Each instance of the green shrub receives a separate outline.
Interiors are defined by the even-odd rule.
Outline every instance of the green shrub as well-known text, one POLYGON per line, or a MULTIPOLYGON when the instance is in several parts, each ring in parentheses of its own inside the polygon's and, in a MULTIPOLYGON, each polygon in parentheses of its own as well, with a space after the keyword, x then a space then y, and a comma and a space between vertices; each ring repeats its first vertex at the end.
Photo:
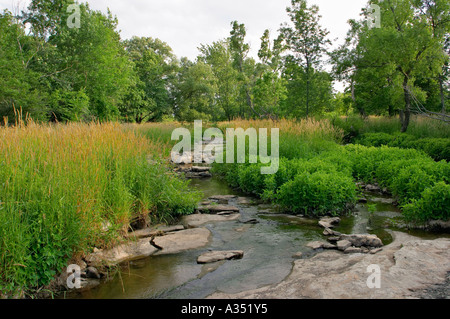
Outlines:
MULTIPOLYGON (((259 164, 216 164, 213 169, 223 175, 231 186, 240 188, 246 192, 257 195, 265 200, 279 203, 283 208, 298 213, 313 215, 322 215, 328 213, 338 214, 345 211, 346 205, 354 200, 354 180, 370 183, 377 182, 380 186, 388 188, 403 206, 421 200, 422 196, 440 182, 450 183, 450 164, 445 161, 436 162, 426 153, 443 154, 448 151, 447 139, 428 138, 419 140, 411 134, 375 132, 361 135, 358 141, 370 145, 351 144, 343 146, 329 140, 321 141, 312 137, 307 139, 280 134, 280 161, 279 169, 274 175, 261 175, 259 164), (348 196, 339 190, 344 189, 348 192, 348 196)), ((383 124, 381 120, 371 126, 372 130, 382 130, 383 124)), ((389 121, 390 131, 395 132, 395 122, 389 121)), ((360 124, 359 120, 350 120, 349 123, 360 124)))
POLYGON ((360 136, 355 142, 362 145, 378 147, 384 145, 392 147, 396 147, 406 149, 410 148, 422 151, 430 156, 437 161, 443 160, 450 161, 450 138, 426 138, 418 139, 414 136, 406 134, 402 134, 398 133, 393 135, 385 133, 367 133, 360 136))
POLYGON ((443 160, 450 161, 450 138, 426 138, 424 139, 419 139, 412 143, 412 147, 423 151, 429 155, 434 159, 438 161, 443 160))
POLYGON ((238 179, 239 187, 245 192, 251 194, 260 195, 264 192, 265 180, 265 175, 261 175, 261 167, 265 165, 262 164, 249 164, 245 165, 238 165, 238 179))
POLYGON ((355 142, 362 145, 369 146, 379 147, 385 145, 391 145, 393 141, 395 138, 393 135, 385 133, 366 133, 359 137, 355 142))
POLYGON ((412 165, 407 167, 400 170, 393 179, 390 188, 395 196, 399 198, 400 203, 404 204, 409 202, 415 199, 419 199, 421 195, 424 190, 431 187, 435 184, 437 180, 437 176, 429 174, 418 165, 412 165))
POLYGON ((352 179, 344 174, 335 172, 329 173, 318 171, 314 173, 304 172, 298 175, 292 180, 282 185, 279 190, 277 196, 277 202, 283 207, 295 213, 300 213, 308 215, 323 215, 327 214, 338 215, 347 211, 348 204, 354 201, 356 197, 355 185, 352 179))
POLYGON ((404 205, 403 210, 404 215, 407 220, 423 222, 431 220, 450 220, 450 185, 443 182, 438 182, 433 186, 424 190, 420 198, 412 201, 411 203, 404 205))
MULTIPOLYGON (((392 135, 396 135, 400 133, 401 125, 398 117, 381 117, 371 116, 365 119, 362 118, 356 115, 352 115, 347 117, 335 117, 329 120, 334 126, 343 130, 345 135, 344 141, 351 144, 357 138, 368 133, 386 133, 392 135)), ((414 137, 414 139, 429 138, 450 138, 450 127, 447 123, 421 117, 411 116, 410 123, 407 132, 407 134, 414 137)))

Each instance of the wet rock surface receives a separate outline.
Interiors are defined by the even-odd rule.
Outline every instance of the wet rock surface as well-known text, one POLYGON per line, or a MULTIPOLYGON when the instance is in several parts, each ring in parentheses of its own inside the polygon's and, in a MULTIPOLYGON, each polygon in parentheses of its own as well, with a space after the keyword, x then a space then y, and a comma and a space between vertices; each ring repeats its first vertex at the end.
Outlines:
POLYGON ((325 217, 320 220, 319 223, 320 226, 326 229, 330 229, 334 227, 340 223, 341 219, 338 217, 325 217))
POLYGON ((186 227, 187 228, 195 228, 209 223, 216 222, 222 222, 233 221, 239 219, 241 215, 233 213, 228 215, 220 214, 222 215, 216 214, 217 215, 205 214, 195 214, 187 216, 182 217, 182 222, 186 227))
POLYGON ((238 250, 233 250, 231 251, 210 251, 205 253, 201 255, 197 258, 197 263, 202 264, 211 263, 224 260, 228 260, 239 259, 243 258, 244 254, 244 251, 238 250))
POLYGON ((86 261, 87 261, 89 265, 98 267, 107 266, 113 266, 121 263, 125 261, 134 259, 143 258, 147 257, 152 255, 158 251, 158 249, 151 245, 149 238, 145 238, 139 240, 135 242, 131 242, 120 245, 111 249, 102 250, 98 250, 91 254, 86 257, 86 261))
POLYGON ((207 214, 209 213, 213 214, 219 212, 233 212, 237 213, 241 210, 238 207, 229 205, 222 205, 218 204, 220 205, 213 205, 201 206, 197 207, 197 211, 203 214, 207 214))
POLYGON ((425 299, 450 299, 450 271, 447 275, 447 279, 444 283, 431 286, 430 287, 417 292, 416 295, 418 298, 425 299))
POLYGON ((347 240, 341 240, 337 241, 336 245, 338 249, 339 250, 344 251, 349 248, 351 247, 351 242, 347 240))
POLYGON ((230 298, 234 299, 247 298, 258 299, 271 298, 294 299, 300 298, 329 299, 370 299, 375 298, 388 299, 419 298, 429 292, 428 296, 433 297, 441 294, 448 281, 450 250, 450 239, 422 240, 403 233, 394 232, 395 241, 376 254, 345 254, 335 251, 325 251, 307 259, 300 259, 296 260, 291 274, 281 283, 268 286, 235 294, 214 293, 208 298, 230 298), (369 265, 378 265, 381 270, 381 288, 370 289, 367 284, 369 274, 367 270, 369 265))
POLYGON ((352 246, 357 247, 363 247, 361 246, 369 247, 373 247, 377 248, 383 246, 381 239, 379 239, 376 235, 354 234, 348 235, 344 234, 340 236, 340 240, 345 240, 349 242, 352 246))
POLYGON ((162 250, 157 251, 154 255, 176 254, 187 250, 200 248, 206 246, 209 242, 211 233, 208 229, 204 228, 195 228, 167 234, 167 235, 155 238, 154 241, 158 246, 162 247, 162 250))
POLYGON ((148 257, 154 255, 169 254, 178 253, 187 250, 203 247, 208 244, 210 233, 206 228, 198 228, 194 229, 189 229, 163 234, 159 237, 143 238, 136 241, 131 241, 110 249, 102 250, 97 250, 85 258, 90 266, 102 267, 103 266, 113 266, 126 261, 134 260, 148 257))
MULTIPOLYGON (((184 216, 177 227, 192 229, 205 229, 198 249, 187 244, 186 250, 177 250, 183 241, 190 241, 189 237, 167 238, 186 230, 178 229, 153 238, 155 244, 160 245, 162 250, 147 245, 155 230, 136 231, 133 235, 137 239, 135 246, 142 240, 142 249, 155 249, 149 258, 139 259, 135 262, 148 263, 147 272, 152 273, 159 267, 159 276, 146 286, 143 282, 141 291, 155 289, 154 296, 162 298, 258 298, 422 298, 419 293, 430 287, 437 288, 429 291, 429 296, 436 296, 444 289, 440 285, 445 279, 444 270, 449 268, 443 261, 448 259, 448 242, 443 239, 428 241, 409 236, 403 233, 395 233, 394 243, 376 249, 378 241, 364 232, 373 229, 384 242, 387 238, 379 235, 379 224, 372 224, 364 210, 364 203, 359 204, 356 217, 338 219, 322 218, 320 226, 317 219, 283 214, 273 205, 265 205, 250 197, 240 196, 226 188, 218 187, 217 178, 209 179, 196 179, 191 182, 201 186, 206 195, 200 207, 215 207, 215 210, 202 210, 203 214, 184 216), (205 264, 196 264, 200 255, 216 252, 231 251, 238 249, 245 253, 245 257, 229 263, 226 259, 205 264), (367 266, 374 263, 380 265, 383 274, 382 291, 367 289, 367 266), (338 250, 338 241, 346 241, 350 243, 344 250, 338 250), (423 276, 425 280, 418 282, 416 276, 423 276), (390 282, 396 276, 400 276, 397 281, 390 282), (432 267, 426 270, 430 262, 432 267)), ((122 282, 116 282, 117 293, 111 295, 108 288, 102 289, 110 297, 117 296, 139 298, 149 295, 137 291, 133 284, 127 287, 127 295, 122 295, 122 282)), ((391 205, 389 199, 379 199, 370 194, 364 194, 369 204, 378 200, 378 205, 391 205)), ((146 278, 147 274, 138 272, 139 268, 133 268, 134 273, 128 280, 132 281, 138 275, 146 278)), ((391 213, 378 212, 380 216, 392 217, 391 213)), ((134 259, 127 264, 134 265, 134 259)))
POLYGON ((183 230, 185 229, 183 225, 165 226, 166 225, 162 226, 159 226, 143 229, 138 230, 130 232, 125 236, 128 238, 143 238, 150 237, 156 235, 178 231, 183 230))

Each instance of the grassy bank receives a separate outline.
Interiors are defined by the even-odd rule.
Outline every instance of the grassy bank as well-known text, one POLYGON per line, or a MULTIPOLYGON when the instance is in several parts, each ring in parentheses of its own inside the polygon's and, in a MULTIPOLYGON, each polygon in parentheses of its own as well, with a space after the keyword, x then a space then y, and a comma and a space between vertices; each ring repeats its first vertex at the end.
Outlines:
MULTIPOLYGON (((343 131, 326 120, 320 121, 311 121, 295 123, 283 122, 253 122, 254 127, 280 127, 280 167, 275 175, 260 175, 260 164, 215 164, 215 170, 225 178, 231 186, 238 187, 247 193, 251 193, 269 201, 275 202, 288 211, 310 215, 338 215, 347 212, 358 196, 354 181, 362 181, 366 183, 377 183, 389 189, 397 199, 403 209, 405 219, 422 222, 432 219, 449 219, 450 195, 450 164, 445 161, 437 162, 423 152, 413 149, 403 149, 395 147, 368 147, 360 145, 349 145, 343 146, 339 144, 343 131)), ((247 123, 239 122, 230 124, 246 128, 247 123)))
POLYGON ((0 290, 4 296, 23 291, 30 292, 49 283, 68 261, 89 252, 95 247, 102 248, 114 245, 122 240, 122 235, 127 232, 131 221, 148 216, 154 221, 169 221, 179 215, 192 213, 200 196, 189 190, 188 183, 175 177, 158 158, 166 144, 157 140, 153 143, 133 130, 125 129, 118 124, 89 124, 43 125, 30 124, 0 129, 0 234, 0 290))
MULTIPOLYGON (((359 137, 364 134, 369 133, 384 133, 393 135, 399 133, 401 130, 401 125, 398 117, 369 116, 368 118, 364 119, 359 116, 355 115, 354 116, 344 117, 338 117, 330 118, 331 123, 336 127, 341 129, 344 131, 345 141, 349 143, 354 142, 354 139, 359 137)), ((431 138, 450 138, 450 125, 443 122, 424 117, 412 116, 410 122, 410 124, 406 133, 416 139, 431 138)))

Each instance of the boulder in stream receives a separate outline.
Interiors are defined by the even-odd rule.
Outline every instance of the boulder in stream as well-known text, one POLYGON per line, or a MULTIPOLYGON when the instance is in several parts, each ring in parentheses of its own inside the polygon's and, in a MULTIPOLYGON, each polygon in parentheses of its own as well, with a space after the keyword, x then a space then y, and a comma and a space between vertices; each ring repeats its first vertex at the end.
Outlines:
POLYGON ((327 242, 318 241, 315 241, 308 243, 306 246, 314 250, 321 249, 333 249, 337 248, 336 246, 327 242))
POLYGON ((148 238, 144 238, 137 241, 132 241, 110 249, 104 250, 97 250, 93 253, 86 257, 88 264, 92 266, 104 266, 102 265, 112 266, 128 260, 130 260, 147 257, 152 255, 158 251, 158 249, 152 246, 148 238))
POLYGON ((216 201, 220 204, 228 204, 229 200, 231 200, 237 198, 237 196, 235 195, 216 195, 208 198, 208 199, 216 201))
POLYGON ((348 248, 344 250, 344 253, 348 254, 355 253, 363 253, 363 250, 361 248, 355 247, 348 247, 348 248))
POLYGON ((238 213, 240 211, 238 207, 233 206, 229 205, 209 205, 205 206, 200 206, 196 209, 201 213, 208 214, 208 213, 213 214, 219 212, 226 212, 224 211, 234 212, 238 213))
POLYGON ((253 202, 252 198, 246 197, 238 197, 237 204, 240 205, 251 205, 253 202))
POLYGON ((207 199, 216 200, 228 200, 237 198, 237 195, 213 195, 215 196, 211 196, 207 199))
POLYGON ((204 228, 197 228, 193 229, 189 229, 177 232, 170 233, 161 237, 157 237, 154 239, 154 243, 163 249, 155 253, 154 255, 158 255, 173 254, 185 251, 187 250, 200 248, 206 246, 209 242, 210 237, 211 233, 208 229, 204 228))
POLYGON ((325 228, 324 233, 323 231, 323 235, 328 236, 341 236, 341 233, 333 230, 329 228, 325 228))
POLYGON ((126 261, 134 260, 144 258, 152 255, 171 254, 178 253, 186 250, 204 247, 209 242, 210 232, 207 228, 197 228, 195 229, 190 229, 169 233, 159 237, 153 238, 153 242, 148 238, 144 238, 136 241, 132 241, 113 248, 104 250, 100 249, 86 257, 89 266, 97 267, 108 266, 113 266, 126 261), (161 246, 162 250, 156 248, 161 246))
POLYGON ((330 229, 334 227, 334 226, 339 224, 341 220, 339 217, 324 217, 326 218, 322 218, 319 222, 319 225, 327 229, 327 228, 330 229))
POLYGON ((130 238, 139 238, 137 239, 149 237, 163 233, 167 233, 184 230, 184 226, 182 225, 175 225, 171 226, 159 226, 143 229, 138 230, 127 233, 125 237, 130 238))
POLYGON ((346 240, 339 240, 336 244, 338 249, 342 251, 344 251, 352 245, 350 241, 346 240))
POLYGON ((359 247, 372 247, 376 248, 384 246, 383 245, 382 241, 376 235, 354 234, 348 235, 344 234, 340 236, 341 241, 342 240, 346 240, 350 242, 352 246, 359 247))
POLYGON ((228 260, 239 259, 243 258, 244 252, 240 250, 232 250, 230 251, 210 251, 203 254, 197 258, 197 263, 202 264, 211 263, 223 260, 228 260))
POLYGON ((182 221, 183 224, 188 228, 195 228, 208 223, 215 222, 220 222, 233 221, 239 219, 241 215, 238 213, 233 213, 229 215, 220 214, 222 215, 200 214, 192 214, 194 215, 183 216, 182 221))
POLYGON ((377 185, 375 184, 371 185, 373 184, 368 184, 365 186, 365 190, 369 192, 381 192, 381 188, 377 185))

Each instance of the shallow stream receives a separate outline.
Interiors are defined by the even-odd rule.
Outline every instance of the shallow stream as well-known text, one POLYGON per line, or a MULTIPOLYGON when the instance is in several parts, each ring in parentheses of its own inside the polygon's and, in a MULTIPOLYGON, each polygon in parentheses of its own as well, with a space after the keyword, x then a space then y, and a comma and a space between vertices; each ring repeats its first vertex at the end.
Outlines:
MULTIPOLYGON (((205 224, 212 234, 210 243, 207 247, 174 255, 153 256, 145 259, 125 263, 113 279, 103 283, 97 287, 85 292, 67 295, 67 298, 97 299, 160 298, 176 298, 197 299, 204 298, 215 292, 235 293, 281 282, 290 272, 297 252, 303 252, 303 259, 317 253, 306 247, 307 242, 318 240, 324 241, 323 230, 318 224, 318 220, 279 213, 274 206, 260 203, 257 199, 246 197, 247 204, 237 203, 237 198, 228 204, 238 206, 241 210, 241 219, 237 221, 205 224), (244 250, 244 255, 242 259, 203 265, 196 264, 197 256, 209 250, 236 250, 244 250), (246 224, 241 222, 256 218, 257 224, 246 224)), ((388 197, 375 194, 365 193, 366 203, 356 205, 354 214, 343 218, 336 230, 343 233, 367 233, 376 234, 385 245, 393 241, 389 231, 393 229, 392 220, 398 219, 401 214, 388 197)), ((246 196, 231 189, 219 178, 214 178, 192 180, 192 186, 204 192, 206 200, 211 195, 233 195, 246 196)), ((412 235, 431 239, 444 236, 440 234, 415 231, 412 235)))

